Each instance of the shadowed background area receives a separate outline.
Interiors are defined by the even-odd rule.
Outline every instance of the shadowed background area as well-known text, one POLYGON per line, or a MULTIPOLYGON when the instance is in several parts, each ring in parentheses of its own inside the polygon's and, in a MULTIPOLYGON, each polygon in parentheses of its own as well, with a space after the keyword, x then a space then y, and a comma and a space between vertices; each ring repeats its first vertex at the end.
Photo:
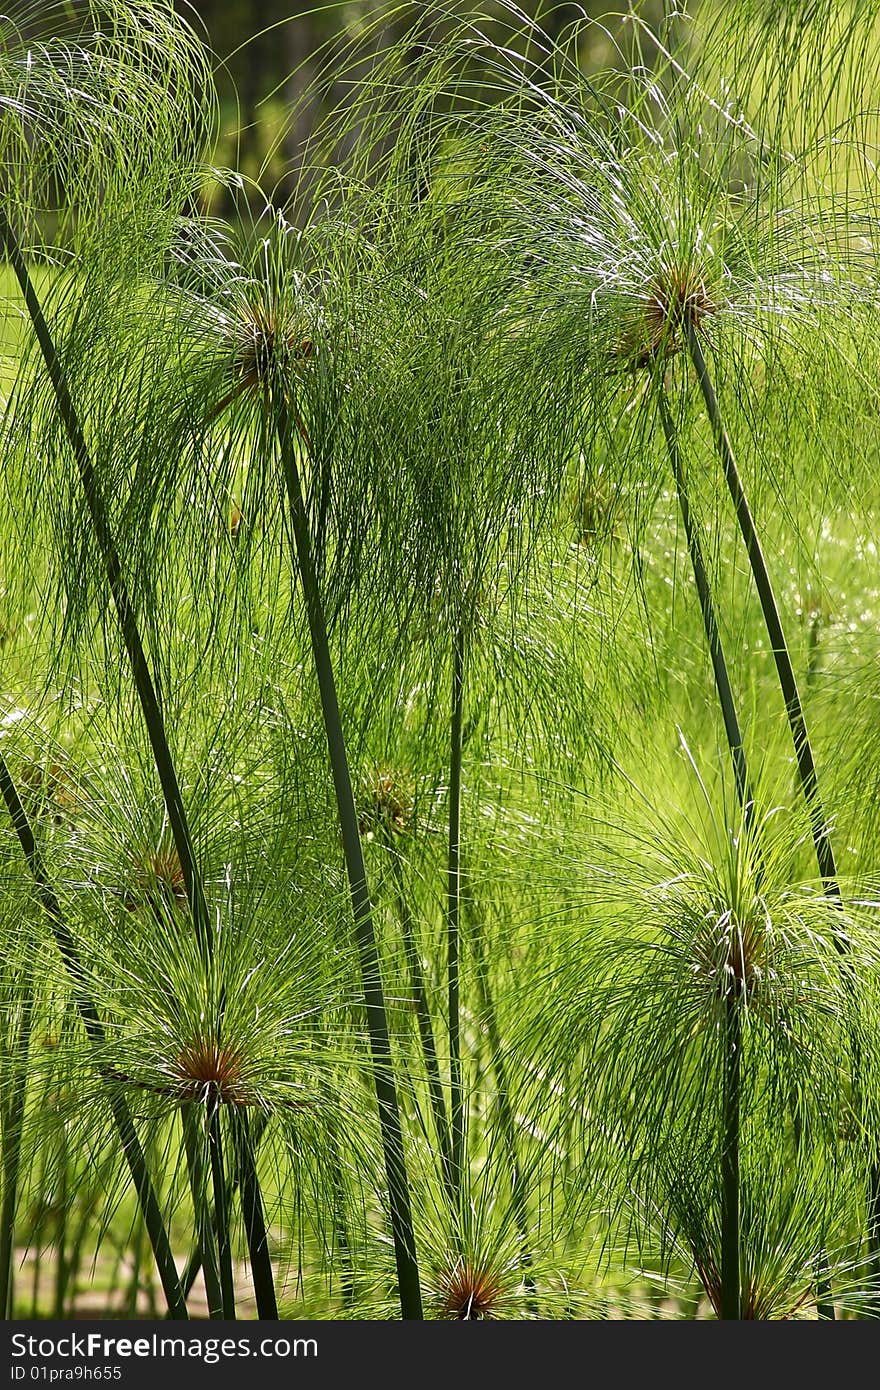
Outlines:
MULTIPOLYGON (((349 72, 351 56, 362 42, 366 73, 370 66, 370 55, 400 41, 424 12, 423 7, 387 0, 352 0, 348 3, 315 6, 288 0, 198 0, 191 5, 177 0, 176 9, 202 36, 215 56, 215 73, 221 97, 221 130, 214 161, 259 182, 279 205, 292 194, 302 162, 302 147, 326 113, 356 94, 357 82, 342 80, 341 51, 345 51, 344 69, 349 72)), ((583 31, 578 41, 578 61, 585 72, 628 61, 632 53, 633 33, 629 6, 601 0, 583 4, 547 4, 545 0, 524 0, 520 8, 524 19, 539 21, 550 40, 559 41, 579 22, 583 31), (602 28, 582 25, 585 19, 598 20, 602 28)), ((652 0, 637 7, 642 21, 661 34, 672 35, 679 15, 670 0, 652 0)), ((510 42, 513 28, 509 6, 479 6, 483 29, 494 13, 499 43, 510 42)), ((218 185, 214 190, 211 211, 229 214, 230 205, 218 185)), ((477 6, 450 3, 450 25, 456 24, 477 6)), ((426 40, 440 38, 444 22, 435 16, 424 36, 426 40)), ((412 43, 412 62, 418 61, 423 45, 412 43)))

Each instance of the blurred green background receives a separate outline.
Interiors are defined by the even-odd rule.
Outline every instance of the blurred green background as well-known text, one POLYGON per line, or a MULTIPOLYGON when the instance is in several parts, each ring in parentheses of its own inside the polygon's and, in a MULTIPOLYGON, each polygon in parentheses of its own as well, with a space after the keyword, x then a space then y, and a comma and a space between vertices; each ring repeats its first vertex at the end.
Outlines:
MULTIPOLYGON (((199 0, 193 6, 177 0, 177 8, 202 36, 215 57, 215 70, 221 101, 221 135, 214 157, 217 164, 237 169, 248 178, 256 179, 275 202, 283 202, 292 190, 300 149, 325 114, 343 104, 353 85, 341 79, 349 59, 340 59, 362 40, 365 55, 401 41, 427 13, 427 5, 397 4, 392 0, 353 0, 316 7, 282 0, 199 0)), ((583 26, 577 58, 585 71, 609 66, 630 56, 635 28, 627 19, 627 9, 637 9, 641 20, 661 34, 678 22, 676 8, 669 0, 642 0, 630 6, 599 0, 584 4, 548 4, 546 0, 524 0, 519 8, 524 19, 537 20, 550 38, 557 39, 583 19, 598 20, 601 26, 583 26)), ((511 7, 485 0, 478 5, 452 1, 446 20, 437 11, 425 33, 437 36, 445 25, 457 22, 471 13, 479 13, 483 28, 494 20, 502 42, 513 29, 511 7)), ((215 212, 224 212, 222 192, 217 188, 215 212)), ((421 46, 413 43, 413 60, 417 59, 421 46)))

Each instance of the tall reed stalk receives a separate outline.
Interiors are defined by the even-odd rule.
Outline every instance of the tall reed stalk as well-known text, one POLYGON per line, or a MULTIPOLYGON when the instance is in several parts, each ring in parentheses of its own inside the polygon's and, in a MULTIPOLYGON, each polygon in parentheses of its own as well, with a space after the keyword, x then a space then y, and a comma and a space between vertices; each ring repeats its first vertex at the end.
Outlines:
MULTIPOLYGON (((31 279, 20 246, 4 209, 0 206, 0 238, 15 272, 52 386, 59 415, 74 456, 86 504, 130 664, 131 672, 160 783, 198 945, 207 968, 214 949, 214 932, 172 753, 168 742, 163 714, 140 634, 139 622, 126 585, 100 482, 95 473, 79 417, 69 389, 63 365, 31 279)), ((226 1270, 224 1304, 228 1316, 234 1316, 230 1269, 226 1270)), ((217 1200, 218 1220, 223 1215, 225 1186, 221 1182, 217 1200)), ((257 1282, 264 1289, 266 1272, 264 1266, 257 1282)), ((229 1262, 221 1257, 221 1271, 229 1262)), ((219 1131, 214 1148, 220 1148, 219 1131)))
POLYGON ((10 1047, 7 1059, 11 1092, 0 1110, 0 1125, 2 1129, 2 1200, 0 1204, 0 1321, 14 1317, 14 1242, 24 1116, 27 1097, 28 1065, 35 1000, 34 967, 32 962, 27 966, 18 989, 19 1018, 14 1037, 9 1038, 10 1047))
POLYGON ((742 1319, 740 1203, 740 1127, 742 1048, 741 1002, 734 987, 730 983, 724 1006, 723 1038, 724 1052, 723 1072, 721 1176, 722 1190, 721 1225, 721 1281, 720 1310, 722 1320, 738 1320, 742 1319))
POLYGON ((231 1241, 229 1196, 224 1159, 224 1150, 220 1122, 220 1106, 214 1099, 210 1098, 207 1103, 207 1139, 212 1187, 214 1198, 214 1216, 217 1238, 222 1310, 223 1319, 235 1320, 235 1295, 231 1241))
POLYGON ((450 1088, 450 1146, 452 1179, 458 1202, 462 1200, 465 1133, 465 1117, 461 1049, 460 987, 461 887, 461 818, 464 696, 465 690, 465 653, 466 639, 464 627, 460 625, 456 630, 453 647, 450 736, 449 814, 447 876, 447 973, 450 1088))
MULTIPOLYGON (((684 325, 688 350, 706 407, 722 468, 746 551, 770 642, 790 729, 802 791, 808 814, 818 867, 828 896, 839 900, 841 895, 829 829, 820 794, 814 756, 788 644, 759 537, 738 469, 697 331, 689 317, 685 316, 684 325)), ((838 938, 839 949, 845 949, 838 938)))
POLYGON ((73 453, 87 509, 104 568, 160 782, 177 855, 180 864, 196 936, 206 960, 213 952, 213 932, 201 877, 158 696, 142 642, 137 616, 128 592, 100 481, 95 473, 80 420, 69 389, 66 374, 29 272, 17 237, 4 208, 0 204, 0 241, 13 267, 50 381, 62 425, 73 453))
MULTIPOLYGON (((724 1053, 723 1069, 721 1290, 720 1297, 721 1315, 724 1320, 740 1319, 742 1314, 739 1206, 739 1174, 742 1025, 737 997, 729 992, 725 1004, 725 1018, 722 1033, 724 1053)), ((738 797, 744 813, 744 828, 746 835, 753 821, 754 799, 749 780, 744 748, 725 656, 721 642, 698 530, 693 520, 687 483, 675 428, 663 388, 658 393, 661 420, 672 467, 708 645, 711 656, 716 687, 732 759, 738 797)), ((826 1298, 822 1303, 825 1316, 833 1319, 833 1307, 826 1298)))
MULTIPOLYGON (((237 1109, 233 1107, 232 1129, 235 1161, 234 1181, 227 1183, 226 1205, 230 1207, 236 1189, 240 1189, 242 1211, 254 1282, 258 1316, 262 1319, 277 1320, 277 1306, 261 1192, 255 1180, 256 1164, 255 1153, 265 1130, 266 1118, 261 1111, 252 1127, 243 1123, 237 1109)), ((196 1210, 207 1215, 207 1236, 199 1239, 190 1254, 181 1276, 183 1292, 188 1296, 204 1263, 204 1250, 206 1243, 212 1272, 206 1274, 206 1287, 210 1283, 209 1305, 217 1309, 215 1316, 222 1317, 222 1302, 213 1218, 201 1195, 196 1210)), ((190 1134, 187 1139, 193 1153, 193 1138, 190 1134)))
MULTIPOLYGON (((662 379, 656 386, 655 394, 691 563, 704 631, 733 769, 737 797, 742 810, 744 832, 747 836, 754 817, 754 798, 743 739, 698 526, 694 520, 687 477, 676 429, 662 379)), ((740 1146, 740 1082, 742 1039, 739 999, 729 991, 725 1001, 725 1021, 721 1032, 723 1052, 721 1159, 721 1185, 722 1189, 720 1295, 721 1317, 726 1320, 741 1319, 739 1150, 740 1146)))
MULTIPOLYGON (((38 898, 47 916, 54 939, 69 979, 75 1003, 90 1043, 101 1052, 105 1048, 106 1037, 97 1009, 88 991, 86 978, 75 944, 48 876, 28 818, 5 760, 0 753, 0 790, 34 882, 38 898)), ((129 1168, 142 1217, 144 1221, 171 1316, 180 1319, 188 1318, 185 1298, 180 1285, 167 1231, 129 1108, 113 1080, 107 1076, 107 1097, 122 1150, 129 1168)))
MULTIPOLYGON (((833 847, 821 797, 813 752, 793 665, 760 540, 735 459, 697 329, 689 317, 685 315, 684 326, 688 351, 707 411, 722 468, 748 558, 772 650, 795 754, 799 780, 809 818, 815 854, 826 895, 837 905, 842 901, 833 847)), ((873 1252, 880 1244, 880 1169, 873 1170, 869 1185, 868 1210, 869 1242, 873 1252)), ((725 1072, 725 1112, 728 1126, 738 1125, 738 1099, 734 1102, 731 1096, 739 1090, 739 1064, 725 1072)), ((738 1145, 727 1156, 723 1188, 726 1214, 733 1210, 732 1186, 738 1163, 738 1145)), ((859 1044, 854 1038, 853 1049, 854 1085, 861 1090, 859 1044)), ((833 1321, 835 1308, 828 1297, 819 1294, 824 1317, 833 1321)), ((741 1027, 733 1018, 728 1020, 726 1036, 736 1033, 737 1046, 741 1046, 741 1027)), ((838 954, 845 956, 847 948, 841 934, 835 930, 834 939, 838 954)), ((824 1256, 820 1261, 821 1283, 828 1285, 824 1256)), ((849 970, 844 966, 843 976, 849 992, 849 970)), ((733 1270, 732 1243, 727 1265, 733 1270)))
POLYGON ((276 403, 276 429, 296 560, 308 622, 315 673, 318 684, 353 911, 379 1116, 388 1189, 389 1210, 402 1318, 416 1321, 422 1318, 422 1303, 403 1137, 370 895, 323 607, 314 568, 308 521, 296 453, 296 441, 302 433, 285 401, 276 403))
POLYGON ((745 750, 726 658, 720 635, 715 608, 698 528, 693 519, 688 484, 680 449, 678 435, 662 385, 657 392, 658 405, 692 566, 704 630, 712 664, 715 684, 732 761, 737 794, 744 813, 746 829, 752 819, 754 802, 747 766, 745 750))
MULTIPOLYGON (((181 1117, 199 1252, 199 1266, 203 1270, 209 1319, 222 1319, 226 1316, 221 1278, 217 1231, 207 1194, 206 1174, 208 1166, 205 1161, 206 1151, 203 1117, 200 1106, 186 1103, 182 1108, 181 1117)), ((188 1295, 197 1271, 193 1273, 191 1282, 188 1268, 183 1284, 188 1295)))
POLYGON ((278 1320, 278 1310, 261 1187, 258 1181, 254 1148, 257 1139, 247 1121, 247 1117, 239 1109, 233 1108, 232 1121, 232 1133, 236 1175, 240 1192, 241 1207, 252 1274, 254 1283, 258 1317, 262 1320, 278 1320))
POLYGON ((450 1148, 449 1125, 424 974, 420 957, 414 919, 406 894, 401 860, 387 831, 384 836, 385 847, 390 859, 392 876, 394 880, 397 913, 400 921, 404 952, 410 981, 410 987, 420 1040, 441 1167, 450 1196, 454 1201, 456 1189, 454 1181, 450 1148))

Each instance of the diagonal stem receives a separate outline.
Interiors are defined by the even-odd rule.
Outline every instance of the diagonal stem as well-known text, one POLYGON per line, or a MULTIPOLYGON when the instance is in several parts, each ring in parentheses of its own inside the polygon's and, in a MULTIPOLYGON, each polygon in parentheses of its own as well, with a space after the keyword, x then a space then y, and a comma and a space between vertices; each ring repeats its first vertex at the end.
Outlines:
MULTIPOLYGON (((85 973, 57 897, 51 885, 29 821, 4 758, 0 753, 0 790, 33 878, 40 902, 49 920, 55 942, 70 980, 75 1003, 90 1042, 96 1048, 104 1048, 105 1033, 96 1007, 87 990, 85 973)), ((163 1218, 129 1108, 121 1094, 109 1080, 108 1099, 124 1155, 130 1171, 142 1216, 147 1230, 169 1311, 174 1318, 187 1319, 188 1314, 163 1218)))
POLYGON ((15 1055, 6 1059, 7 1066, 14 1076, 11 1096, 2 1113, 2 1203, 0 1207, 0 1320, 10 1320, 14 1314, 14 1237, 23 1127, 27 1089, 27 1070, 35 997, 33 966, 32 961, 28 966, 24 982, 19 992, 21 1016, 14 1038, 10 1038, 10 1052, 15 1055))
MULTIPOLYGON (((699 339, 691 321, 686 321, 687 343, 714 435, 724 474, 748 557, 774 658, 794 747, 799 778, 809 817, 818 867, 828 896, 839 900, 841 896, 835 859, 819 789, 814 757, 790 653, 763 552, 699 339)), ((842 950, 842 944, 837 937, 838 950, 842 950)))
POLYGON ((220 1106, 213 1100, 208 1100, 207 1131, 211 1177, 214 1196, 214 1206, 223 1318, 232 1321, 236 1319, 233 1269, 232 1265, 229 1194, 226 1179, 220 1118, 220 1106))
POLYGON ((657 393, 660 415, 674 477, 706 638, 713 669, 715 683, 733 766, 737 793, 748 826, 754 807, 754 798, 748 774, 745 751, 725 654, 719 631, 712 594, 698 530, 692 514, 687 479, 680 451, 677 431, 671 416, 666 394, 661 385, 657 393))
POLYGON ((200 874, 196 863, 190 830, 166 733, 163 716, 110 525, 105 499, 93 465, 60 358, 26 265, 22 251, 4 209, 0 205, 0 237, 19 284, 51 382, 58 411, 75 460, 89 515, 104 567, 158 773, 177 855, 180 863, 197 939, 206 956, 211 955, 213 935, 200 874))
POLYGON ((390 835, 386 834, 384 840, 391 862, 404 948, 425 1066, 440 1159, 445 1182, 451 1194, 455 1193, 449 1135, 449 1127, 424 974, 419 954, 415 926, 405 891, 401 861, 390 839, 390 835))
POLYGON ((278 1312, 262 1196, 257 1174, 254 1148, 246 1113, 233 1108, 232 1121, 235 1157, 242 1212, 256 1298, 258 1318, 262 1320, 278 1320, 278 1312))
MULTIPOLYGON (((721 1319, 741 1320, 740 1137, 740 1117, 742 1029, 738 999, 733 992, 726 998, 723 1043, 721 1185, 721 1319)), ((753 817, 754 797, 749 778, 742 735, 698 529, 692 516, 687 479, 666 394, 662 386, 657 390, 661 419, 673 473, 722 715, 733 765, 737 792, 747 830, 753 817)))
POLYGON ((464 1151, 464 1115, 461 1048, 460 989, 461 859, 461 792, 463 747, 462 742, 464 687, 465 636, 463 627, 459 627, 454 638, 450 738, 449 822, 447 878, 447 959, 449 1034, 451 1163, 453 1179, 460 1202, 462 1191, 464 1151))
POLYGON ((724 1028, 723 1126, 721 1164, 722 1190, 721 1231, 721 1320, 741 1320, 740 1207, 740 1112, 742 1055, 742 1026, 739 1001, 732 989, 726 998, 724 1028))
POLYGON ((294 422, 286 402, 278 402, 276 426, 297 566, 303 593, 319 690, 350 890, 379 1115, 388 1188, 389 1209, 402 1318, 418 1320, 422 1318, 422 1304, 403 1137, 371 903, 324 614, 314 570, 308 520, 294 445, 294 422))
MULTIPOLYGON (((214 1320, 223 1319, 225 1315, 223 1304, 217 1234, 206 1189, 205 1138, 201 1107, 193 1102, 187 1102, 182 1108, 181 1116, 187 1165, 196 1223, 199 1254, 199 1267, 203 1269, 209 1319, 214 1320)), ((184 1281, 185 1293, 190 1293, 191 1282, 184 1281)))
MULTIPOLYGON (((820 793, 814 757, 793 665, 763 551, 697 331, 690 319, 685 319, 685 328, 688 350, 705 404, 728 489, 746 551, 772 649, 793 743, 799 779, 810 823, 816 858, 826 897, 839 906, 842 900, 835 857, 820 793)), ((880 1169, 875 1165, 870 1173, 868 1201, 868 1239, 876 1273, 880 1275, 880 1169)), ((853 1077, 856 1093, 860 1088, 860 1045, 855 1031, 851 1028, 853 1077)), ((843 964, 841 970, 843 985, 851 1002, 853 984, 850 970, 843 964)), ((841 933, 834 931, 835 948, 841 958, 847 955, 847 944, 841 933)))
MULTIPOLYGON (((192 1250, 181 1275, 181 1283, 186 1297, 190 1293, 203 1263, 201 1244, 197 1243, 192 1250)), ((260 1111, 253 1127, 249 1132, 253 1149, 258 1147, 266 1127, 266 1116, 260 1111)), ((231 1200, 240 1182, 240 1174, 235 1174, 229 1186, 229 1200, 231 1200)))

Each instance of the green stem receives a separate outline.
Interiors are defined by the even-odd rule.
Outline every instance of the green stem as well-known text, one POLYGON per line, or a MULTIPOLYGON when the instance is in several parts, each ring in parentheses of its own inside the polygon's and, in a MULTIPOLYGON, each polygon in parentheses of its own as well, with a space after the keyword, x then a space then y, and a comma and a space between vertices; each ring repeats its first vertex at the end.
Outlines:
POLYGON ((64 1320, 66 1292, 68 1284, 69 1265, 67 1250, 67 1230, 69 1213, 68 1192, 69 1169, 66 1161, 63 1124, 56 1133, 61 1140, 59 1145, 60 1189, 55 1195, 57 1209, 59 1216, 54 1235, 55 1280, 53 1316, 53 1320, 64 1320))
POLYGON ((3 1193, 0 1208, 0 1319, 8 1320, 14 1317, 14 1239, 23 1128, 27 1088, 27 1067, 33 1018, 35 993, 32 966, 29 966, 20 993, 21 1018, 6 1063, 8 1070, 7 1080, 14 1083, 8 1107, 4 1109, 2 1125, 2 1147, 3 1193))
POLYGON ((277 432, 297 564, 303 593, 320 696, 350 890, 379 1115, 388 1188, 390 1218, 402 1318, 418 1320, 422 1317, 421 1295, 403 1139, 371 903, 322 604, 314 573, 307 515, 295 452, 293 424, 285 402, 278 405, 277 432))
POLYGON ((228 1192, 226 1180, 219 1104, 211 1104, 208 1120, 208 1143, 212 1184, 214 1196, 214 1211, 219 1263, 223 1319, 236 1320, 234 1282, 232 1263, 228 1192))
MULTIPOLYGON (((689 353, 700 387, 749 562, 773 654, 793 744, 799 779, 810 822, 815 854, 826 897, 839 905, 842 901, 835 858, 819 789, 816 767, 796 678, 765 558, 699 338, 692 323, 687 319, 685 325, 689 353)), ((880 1174, 871 1176, 868 1200, 869 1241, 880 1251, 880 1174)), ((857 1037, 851 1029, 854 1084, 859 1087, 860 1051, 857 1037)), ((834 932, 835 948, 840 956, 847 955, 847 945, 840 933, 834 932)), ((852 1000, 852 979, 848 969, 842 968, 842 978, 848 995, 852 1000)), ((875 1272, 880 1276, 880 1259, 875 1259, 875 1272)))
MULTIPOLYGON (((528 1191, 524 1172, 520 1161, 514 1112, 511 1106, 500 1031, 488 976, 488 971, 480 922, 476 922, 471 934, 477 983, 480 993, 496 1087, 496 1103, 510 1163, 512 1203, 518 1230, 521 1264, 526 1273, 526 1285, 531 1293, 535 1283, 530 1273, 532 1262, 528 1208, 528 1191)), ((532 1305, 530 1309, 537 1316, 536 1306, 532 1305)))
POLYGON ((391 861, 405 956, 410 977, 410 984, 420 1036, 439 1153, 445 1182, 451 1194, 455 1192, 447 1115, 430 1011, 413 918, 406 897, 401 860, 388 835, 385 842, 391 861))
POLYGON ((198 1242, 192 1249, 181 1277, 181 1284, 184 1294, 188 1297, 202 1267, 202 1251, 198 1242))
POLYGON ((256 1298, 258 1318, 262 1320, 278 1320, 278 1311, 262 1197, 257 1175, 255 1156, 247 1114, 235 1109, 232 1119, 237 1175, 240 1190, 242 1211, 256 1298))
POLYGON ((464 694, 464 630, 460 626, 454 638, 450 735, 449 821, 447 879, 447 956, 450 1080, 450 1120, 452 1174, 459 1201, 462 1193, 464 1150, 464 1111, 461 1054, 460 985, 461 857, 461 820, 462 738, 464 694))
MULTIPOLYGON (((692 324, 686 321, 688 347, 712 427, 724 474, 748 557, 773 653, 793 743, 800 782, 809 817, 818 866, 828 897, 841 898, 834 855, 819 789, 815 763, 793 666, 763 552, 698 336, 692 324)), ((843 950, 842 942, 836 937, 838 950, 843 950)))
MULTIPOLYGON (((202 1256, 200 1243, 195 1245, 190 1254, 181 1277, 181 1283, 184 1293, 188 1298, 202 1265, 202 1256)), ((260 1112, 253 1127, 251 1142, 255 1150, 258 1146, 266 1127, 266 1120, 264 1115, 260 1112)), ((237 1173, 229 1190, 229 1199, 230 1203, 238 1183, 237 1173)), ((220 1303, 218 1295, 218 1308, 220 1303)))
MULTIPOLYGON (((34 881, 38 897, 50 923, 53 936, 70 981, 75 1003, 90 1043, 101 1050, 105 1044, 105 1033, 96 1007, 87 990, 85 974, 59 902, 51 886, 31 826, 4 758, 0 754, 0 791, 34 881)), ((108 1099, 122 1147, 131 1175, 170 1313, 177 1319, 186 1319, 188 1314, 162 1215, 129 1108, 113 1082, 108 1079, 108 1099)))
POLYGON ((127 1288, 124 1293, 124 1315, 127 1320, 132 1320, 137 1317, 138 1305, 138 1296, 140 1291, 143 1259, 142 1236, 142 1228, 138 1227, 132 1241, 132 1264, 130 1277, 127 1288))
MULTIPOLYGON (((658 392, 661 419, 673 473, 721 710, 732 761, 738 798, 748 827, 753 814, 754 798, 750 783, 743 740, 698 529, 692 516, 687 479, 678 444, 678 436, 662 386, 658 392)), ((732 993, 727 999, 724 1038, 724 1061, 721 1172, 722 1192, 721 1281, 721 1317, 725 1320, 741 1320, 740 1255, 740 1188, 739 1155, 741 1070, 741 1024, 737 999, 732 993)))
POLYGON ((819 1320, 836 1320, 836 1313, 832 1295, 832 1289, 827 1254, 823 1248, 817 1263, 817 1274, 816 1278, 817 1294, 817 1312, 819 1320))
POLYGON ((745 751, 726 659, 719 631, 712 594, 698 530, 692 515, 686 475, 679 446, 677 430, 671 416, 665 392, 661 386, 657 393, 661 420, 673 473, 708 647, 713 669, 715 683, 733 766, 737 793, 748 826, 754 808, 754 798, 748 775, 745 751))
POLYGON ((216 1229, 207 1197, 204 1120, 203 1110, 197 1103, 189 1102, 182 1106, 181 1117, 187 1166, 194 1209, 200 1256, 199 1264, 192 1276, 192 1281, 183 1285, 188 1295, 199 1267, 203 1268, 209 1319, 215 1320, 225 1318, 216 1229))
POLYGON ((334 1128, 330 1123, 326 1133, 333 1199, 333 1224, 335 1248, 339 1250, 341 1294, 344 1306, 349 1309, 354 1309, 356 1296, 355 1273, 346 1209, 346 1194, 341 1160, 334 1128))
POLYGON ((93 529, 104 566, 105 575, 111 593, 156 766, 199 944, 207 956, 213 948, 213 934, 200 874, 196 864, 191 835, 164 724, 162 713, 109 521, 105 499, 93 465, 63 367, 24 260, 23 253, 5 212, 0 206, 0 238, 18 281, 53 389, 59 415, 73 453, 93 529))
POLYGON ((727 998, 725 1007, 723 1107, 723 1143, 721 1159, 722 1191, 721 1280, 721 1319, 726 1320, 742 1320, 740 1276, 740 1110, 742 1033, 739 1006, 735 993, 731 992, 727 998))

